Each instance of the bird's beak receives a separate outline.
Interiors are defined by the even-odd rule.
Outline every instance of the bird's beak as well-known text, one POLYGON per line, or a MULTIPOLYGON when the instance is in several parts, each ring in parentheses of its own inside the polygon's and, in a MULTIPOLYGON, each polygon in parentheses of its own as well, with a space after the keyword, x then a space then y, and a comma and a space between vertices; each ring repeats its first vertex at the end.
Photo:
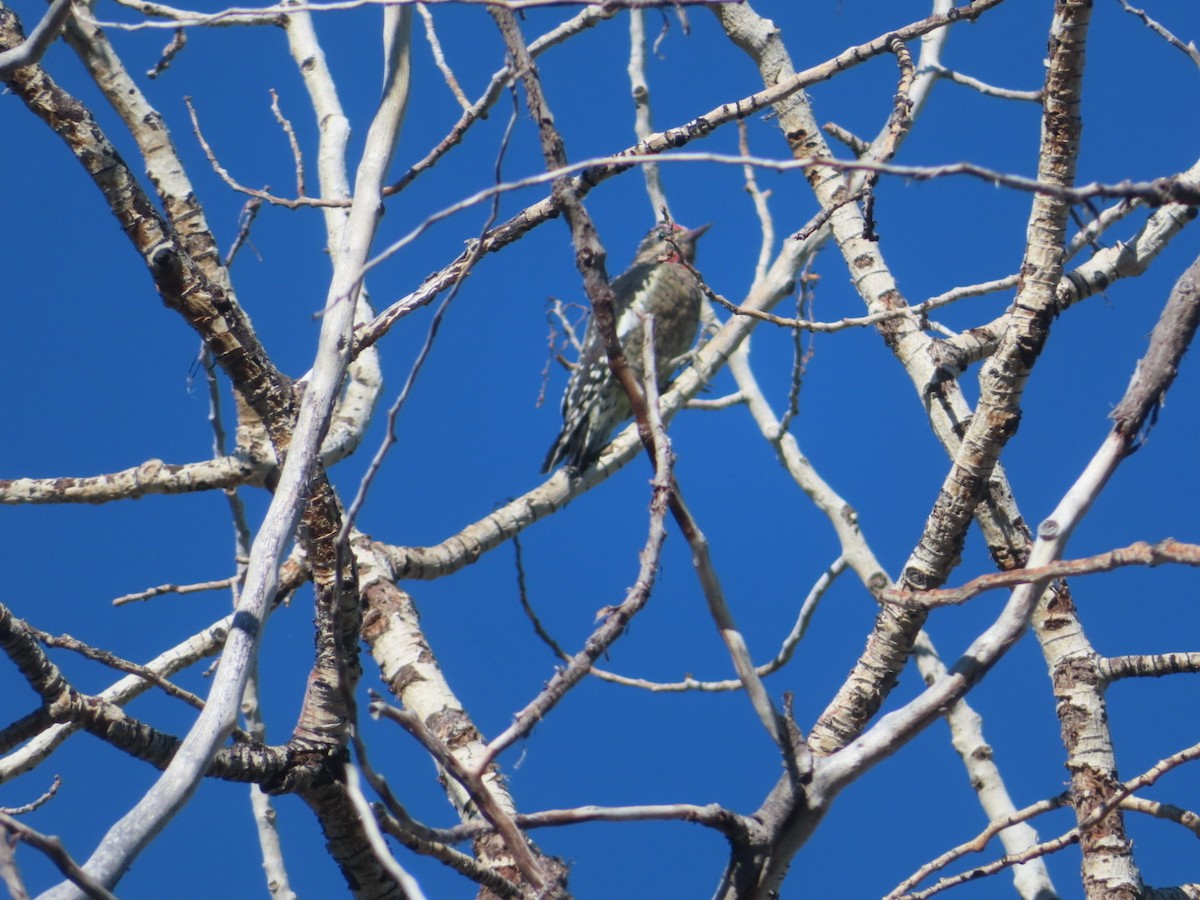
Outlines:
POLYGON ((685 231, 682 236, 685 241, 694 242, 708 230, 714 224, 710 222, 696 228, 685 231))

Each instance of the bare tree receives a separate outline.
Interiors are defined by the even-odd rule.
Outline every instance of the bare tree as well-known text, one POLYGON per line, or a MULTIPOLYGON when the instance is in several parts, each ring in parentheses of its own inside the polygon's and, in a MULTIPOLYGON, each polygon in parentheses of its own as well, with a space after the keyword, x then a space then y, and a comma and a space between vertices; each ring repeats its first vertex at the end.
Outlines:
POLYGON ((1166 827, 1132 840, 1148 819, 1197 836, 1195 738, 1178 683, 1200 670, 1195 638, 1195 404, 1164 402, 1200 320, 1200 269, 1185 230, 1199 202, 1197 12, 1059 0, 1035 11, 998 0, 856 10, 853 5, 645 2, 298 3, 204 11, 139 0, 104 6, 56 0, 46 9, 0 7, 8 296, 10 465, 1 486, 12 572, 0 610, 0 646, 9 660, 0 778, 8 787, 0 870, 13 897, 113 897, 130 869, 178 833, 205 869, 198 886, 178 867, 137 883, 162 896, 209 896, 249 877, 227 854, 237 809, 220 783, 247 783, 267 890, 280 898, 318 892, 320 861, 294 847, 286 822, 316 820, 328 855, 356 897, 696 896, 929 896, 944 890, 1099 897, 1200 897, 1195 862, 1154 889, 1166 827), (663 317, 622 317, 634 279, 612 280, 647 227, 715 222, 695 264, 680 248, 641 264, 682 266, 704 293, 703 335, 685 360, 655 359, 663 317), (535 402, 560 390, 580 342, 585 297, 593 359, 633 416, 602 453, 533 480, 559 421, 535 402), (1155 726, 1126 726, 1112 710, 1131 683, 1155 677, 1138 695, 1155 726), (1141 318, 1099 320, 1105 297, 1141 318), (1152 793, 1170 771, 1177 803, 1152 793), (669 385, 640 374, 679 364, 669 385), (185 392, 186 345, 201 341, 185 392), (1146 109, 1114 92, 1133 82, 1146 109), (1164 566, 1166 581, 1125 570, 1164 566))

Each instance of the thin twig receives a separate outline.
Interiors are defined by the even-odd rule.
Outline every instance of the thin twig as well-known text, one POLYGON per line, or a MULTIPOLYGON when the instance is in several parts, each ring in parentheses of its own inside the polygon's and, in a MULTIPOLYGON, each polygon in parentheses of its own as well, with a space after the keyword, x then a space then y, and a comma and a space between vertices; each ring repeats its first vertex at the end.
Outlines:
POLYGON ((1200 66, 1200 52, 1193 41, 1186 44, 1169 30, 1148 15, 1144 10, 1133 7, 1125 0, 1119 0, 1125 11, 1141 19, 1148 28, 1166 41, 1172 46, 1184 53, 1198 66, 1200 66))
POLYGON ((1003 818, 991 822, 975 837, 949 850, 925 864, 897 886, 884 900, 896 900, 908 896, 907 892, 932 874, 970 853, 982 852, 993 838, 1005 829, 1062 807, 1069 802, 1069 795, 1065 792, 1055 797, 1034 803, 1003 818))
POLYGON ((306 197, 305 170, 302 152, 292 123, 282 112, 279 105, 279 98, 275 89, 271 88, 269 92, 271 97, 271 109, 277 121, 287 137, 289 146, 293 157, 296 176, 296 193, 298 197, 306 197))
MULTIPOLYGON (((1079 841, 1081 833, 1096 825, 1117 808, 1135 791, 1151 785, 1168 772, 1184 764, 1200 759, 1200 744, 1195 744, 1161 760, 1144 773, 1126 782, 1073 828, 1058 837, 1041 843, 1017 854, 1008 854, 997 860, 951 877, 944 878, 924 891, 904 893, 899 888, 888 896, 888 900, 924 900, 951 887, 984 877, 1057 851, 1079 841)), ((1066 802, 1065 796, 1028 807, 1022 814, 1032 810, 1038 814, 1066 802)), ((999 830, 989 827, 974 841, 951 852, 961 856, 960 850, 964 847, 968 850, 976 849, 973 845, 982 839, 983 843, 999 830)), ((917 883, 910 878, 905 884, 917 883)), ((1006 821, 1006 826, 1014 822, 1006 821)))
POLYGON ((880 598, 883 602, 927 608, 961 604, 987 591, 1046 580, 1105 572, 1128 566, 1143 566, 1154 567, 1166 563, 1177 563, 1192 566, 1200 566, 1200 545, 1182 543, 1169 538, 1154 544, 1140 542, 1089 557, 1072 560, 1062 560, 1040 567, 1011 570, 979 576, 958 588, 921 591, 888 588, 881 592, 880 598))
MULTIPOLYGON (((466 277, 482 255, 482 236, 491 228, 499 214, 499 196, 494 199, 488 218, 482 226, 481 237, 473 243, 473 252, 464 265, 454 286, 435 312, 423 344, 400 392, 388 412, 386 434, 361 481, 355 497, 346 513, 338 541, 339 546, 347 541, 370 488, 390 449, 397 441, 396 428, 398 417, 433 346, 441 324, 450 305, 457 296, 466 277)), ((501 141, 494 169, 497 182, 501 178, 504 157, 517 119, 516 99, 514 94, 514 107, 501 141)))
POLYGON ((119 606, 134 602, 138 602, 169 594, 177 594, 184 595, 188 594, 228 588, 235 584, 238 579, 237 575, 225 578, 204 582, 181 585, 169 583, 113 598, 112 605, 119 606))
MULTIPOLYGON (((56 837, 45 835, 25 825, 10 815, 0 813, 0 828, 17 839, 42 852, 70 882, 77 886, 85 895, 93 900, 116 900, 116 896, 108 891, 104 886, 87 874, 71 857, 60 840, 56 837)), ((8 835, 0 835, 0 839, 4 839, 8 835)))
MULTIPOLYGON (((630 13, 630 53, 627 68, 635 110, 634 132, 639 141, 647 141, 653 134, 653 119, 650 104, 650 92, 645 72, 646 66, 644 16, 642 9, 632 9, 630 13)), ((642 167, 652 210, 661 210, 664 221, 670 219, 669 208, 658 165, 648 164, 642 167)))
POLYGON ((939 65, 932 69, 942 78, 957 84, 972 88, 982 94, 1003 99, 1008 99, 1040 103, 1042 96, 1041 90, 1018 90, 996 87, 974 78, 939 65))
POLYGON ((405 897, 414 900, 425 900, 425 896, 418 883, 397 861, 389 850, 370 805, 362 792, 357 765, 349 761, 345 766, 344 787, 366 835, 368 846, 375 858, 402 889, 405 897))
POLYGON ((501 835, 521 872, 535 887, 540 888, 545 884, 545 873, 533 854, 511 815, 500 806, 482 778, 490 762, 471 769, 465 766, 419 718, 410 711, 392 706, 374 695, 370 707, 370 714, 376 718, 385 718, 398 724, 417 740, 447 774, 462 786, 474 801, 480 813, 501 835))
POLYGON ((25 815, 36 810, 49 801, 56 795, 62 783, 60 776, 55 775, 52 780, 51 785, 38 797, 28 803, 15 807, 0 807, 0 812, 13 816, 25 815))
MULTIPOLYGON (((758 283, 764 278, 770 263, 775 243, 774 221, 767 201, 772 192, 762 190, 758 184, 754 167, 747 165, 742 167, 746 191, 750 197, 759 222, 761 236, 758 255, 754 271, 754 283, 758 283)), ((739 154, 750 157, 748 129, 744 120, 739 120, 737 124, 739 154)))
POLYGON ((426 38, 434 58, 435 65, 441 71, 446 82, 455 98, 464 110, 469 110, 471 106, 452 70, 447 63, 443 49, 438 38, 433 18, 426 3, 416 3, 416 8, 424 23, 426 38))
MULTIPOLYGON (((592 805, 569 809, 553 809, 513 816, 516 824, 523 829, 564 826, 594 822, 621 822, 676 821, 697 824, 714 829, 730 837, 739 836, 745 831, 745 824, 740 817, 716 804, 702 806, 680 803, 672 804, 605 807, 592 805)), ((471 840, 492 830, 486 822, 474 821, 434 832, 447 843, 471 840)))
POLYGON ((223 260, 223 264, 226 269, 230 267, 242 246, 249 245, 261 261, 261 255, 250 241, 250 232, 264 201, 261 197, 250 197, 243 206, 239 216, 239 225, 238 232, 229 250, 223 260))

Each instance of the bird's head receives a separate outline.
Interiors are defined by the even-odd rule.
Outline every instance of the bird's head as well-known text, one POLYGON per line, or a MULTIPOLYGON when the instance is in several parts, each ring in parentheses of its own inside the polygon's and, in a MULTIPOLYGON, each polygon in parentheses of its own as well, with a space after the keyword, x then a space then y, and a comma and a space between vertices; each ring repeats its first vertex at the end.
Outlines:
POLYGON ((710 228, 712 222, 691 230, 678 224, 659 223, 647 234, 638 247, 634 264, 650 264, 662 262, 694 262, 696 253, 696 243, 700 236, 710 228))

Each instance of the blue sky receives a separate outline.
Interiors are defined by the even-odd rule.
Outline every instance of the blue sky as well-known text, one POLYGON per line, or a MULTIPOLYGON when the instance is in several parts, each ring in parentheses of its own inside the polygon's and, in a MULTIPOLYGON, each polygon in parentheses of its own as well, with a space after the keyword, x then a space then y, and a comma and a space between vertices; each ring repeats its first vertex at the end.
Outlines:
MULTIPOLYGON (((182 464, 212 453, 206 391, 193 372, 198 340, 161 302, 101 198, 57 139, 9 94, 0 98, 0 199, 7 336, 0 407, 11 437, 0 445, 0 478, 102 474, 156 458, 182 464)), ((553 221, 480 265, 450 309, 360 524, 391 544, 435 544, 539 483, 538 468, 559 427, 558 400, 566 376, 556 369, 540 408, 549 297, 584 303, 566 227, 553 221)), ((5 605, 34 625, 144 660, 226 613, 230 597, 220 591, 112 608, 111 598, 156 585, 216 579, 231 574, 232 533, 223 496, 205 493, 94 506, 6 506, 0 513, 5 605)), ((588 681, 501 762, 521 811, 595 804, 715 802, 750 813, 778 778, 779 758, 740 694, 650 694, 588 681)), ((679 480, 708 539, 730 603, 757 661, 773 656, 811 585, 839 552, 826 522, 785 475, 743 408, 682 413, 671 426, 679 480)), ((873 551, 895 575, 919 536, 948 465, 906 376, 872 329, 816 336, 793 433, 818 470, 857 510, 873 551)), ((1044 518, 1097 447, 1171 286, 1197 252, 1193 228, 1175 238, 1144 277, 1119 283, 1062 315, 1029 384, 1020 431, 1002 458, 1027 521, 1044 518)), ((164 76, 143 86, 170 126, 221 244, 230 244, 243 200, 216 179, 191 134, 182 97, 191 96, 220 161, 243 183, 292 192, 292 159, 268 106, 271 87, 297 130, 315 186, 315 125, 280 29, 192 29, 188 46, 164 76)), ((789 894, 879 897, 925 860, 974 835, 985 822, 940 722, 847 791, 794 863, 789 894)), ((1200 154, 1200 70, 1113 2, 1097 2, 1088 53, 1079 182, 1153 178, 1186 169, 1200 154)), ((409 585, 443 669, 484 735, 497 734, 555 670, 520 608, 509 544, 448 580, 409 585)), ((877 192, 881 249, 910 301, 1017 271, 1031 198, 962 177, 920 184, 885 176, 877 192)), ((579 647, 600 607, 619 602, 634 578, 646 528, 648 467, 640 460, 521 536, 530 601, 563 646, 579 647)), ((1197 540, 1198 373, 1189 357, 1147 444, 1125 464, 1070 543, 1069 557, 1162 537, 1197 540)), ((727 855, 723 840, 693 824, 587 825, 533 833, 542 849, 571 861, 577 897, 709 897, 727 855)), ((264 209, 232 273, 241 299, 276 364, 295 377, 310 367, 330 269, 318 212, 264 209)), ((255 895, 263 884, 244 786, 207 782, 117 889, 121 897, 255 895)), ((1037 643, 1027 636, 971 695, 1018 807, 1058 793, 1066 784, 1053 700, 1037 643)), ((633 144, 625 19, 621 15, 538 60, 551 105, 574 160, 633 144)), ((661 680, 730 678, 732 667, 703 604, 682 536, 670 534, 654 599, 603 664, 616 672, 661 680)), ((0 787, 0 805, 26 804, 61 774, 60 795, 28 820, 85 859, 107 827, 153 782, 154 771, 80 735, 34 773, 0 787)), ((1193 650, 1195 573, 1165 567, 1081 579, 1074 587, 1085 629, 1101 654, 1193 650)), ((1035 172, 1040 110, 942 82, 896 161, 917 166, 967 160, 1024 176, 1035 172)), ((686 36, 675 19, 648 71, 657 127, 669 127, 762 88, 751 62, 723 39, 711 13, 693 8, 686 36)), ((750 286, 759 233, 738 166, 672 164, 663 173, 675 216, 689 226, 713 221, 697 262, 713 289, 736 301, 750 286)), ((775 698, 790 690, 806 731, 858 656, 876 607, 849 574, 828 593, 792 664, 766 683, 775 698)), ((944 64, 1004 88, 1039 88, 1051 4, 1012 0, 951 35, 944 64)), ((928 14, 923 2, 756 3, 780 27, 798 69, 928 14)), ((1197 740, 1186 713, 1199 699, 1194 683, 1179 677, 1112 689, 1108 693, 1123 777, 1197 740)), ((457 151, 388 204, 380 247, 489 181, 511 105, 506 96, 457 151)), ((312 656, 310 593, 270 619, 261 655, 270 739, 287 740, 312 656)), ((318 16, 318 29, 360 146, 378 90, 377 8, 318 16)), ((896 69, 880 57, 810 91, 817 117, 870 138, 887 117, 896 69)), ((428 758, 391 725, 364 722, 373 759, 415 816, 435 826, 454 824, 428 758)), ((409 292, 481 229, 488 210, 478 206, 446 220, 373 272, 368 287, 381 307, 409 292)), ((503 43, 482 9, 433 8, 450 64, 472 99, 503 62, 503 43)), ((417 25, 414 92, 394 169, 398 175, 442 137, 458 114, 417 25)), ((617 273, 654 217, 634 171, 601 186, 586 200, 617 273)), ((344 889, 309 812, 290 796, 277 801, 292 883, 302 896, 340 896, 344 889)), ((1147 883, 1195 881, 1193 838, 1175 825, 1128 818, 1147 883)), ((993 619, 1003 600, 988 595, 932 617, 928 631, 950 661, 993 619)), ((777 411, 786 403, 792 336, 761 326, 752 337, 755 371, 777 411)), ((780 236, 801 228, 817 209, 801 175, 760 172, 780 236)), ((829 247, 817 259, 816 317, 828 320, 863 313, 839 255, 829 247)), ((403 382, 429 327, 429 309, 408 319, 382 342, 387 405, 403 382)), ((51 75, 90 104, 129 160, 136 154, 68 48, 56 43, 43 62, 51 75)), ((471 887, 435 863, 399 854, 432 898, 470 897, 471 887)), ((504 167, 508 179, 542 168, 534 126, 522 112, 504 167)), ((961 302, 936 316, 954 330, 990 321, 1012 298, 1004 294, 961 302)), ((153 66, 169 31, 113 34, 133 73, 153 66)), ((130 712, 177 735, 193 716, 176 702, 147 695, 130 712)), ((1200 777, 1185 768, 1146 794, 1190 809, 1200 808, 1200 777)), ((1162 0, 1150 11, 1185 40, 1200 40, 1200 7, 1162 0)), ((34 696, 1 664, 0 710, 6 723, 33 709, 34 696)), ((382 415, 358 455, 331 473, 348 499, 382 433, 382 415)), ((1078 896, 1078 854, 1070 848, 1048 862, 1062 896, 1078 896)), ((102 690, 109 673, 61 653, 53 655, 82 690, 102 690)), ((754 154, 787 156, 773 120, 748 123, 754 154)), ((49 887, 55 875, 34 851, 17 854, 31 889, 49 887)), ((991 569, 976 531, 953 584, 991 569)), ((530 10, 522 29, 531 38, 572 13, 571 9, 530 10)), ((727 127, 691 149, 736 153, 736 134, 727 127)), ((538 187, 504 196, 502 218, 544 195, 538 187)), ((959 889, 959 897, 1003 896, 1005 879, 959 889)), ((887 708, 916 695, 921 679, 909 669, 887 708)), ((1071 825, 1063 811, 1034 823, 1045 838, 1071 825)), ((268 497, 245 491, 252 523, 260 522, 268 497)), ((1142 213, 1107 234, 1108 243, 1134 234, 1142 213)), ((202 694, 207 683, 198 668, 177 680, 202 694)), ((131 22, 131 13, 100 3, 99 17, 131 22)), ((42 6, 15 3, 28 28, 42 6)), ((723 372, 707 396, 720 397, 733 385, 723 372)), ((363 688, 380 686, 367 657, 363 688)), ((974 368, 962 384, 975 397, 974 368)))

